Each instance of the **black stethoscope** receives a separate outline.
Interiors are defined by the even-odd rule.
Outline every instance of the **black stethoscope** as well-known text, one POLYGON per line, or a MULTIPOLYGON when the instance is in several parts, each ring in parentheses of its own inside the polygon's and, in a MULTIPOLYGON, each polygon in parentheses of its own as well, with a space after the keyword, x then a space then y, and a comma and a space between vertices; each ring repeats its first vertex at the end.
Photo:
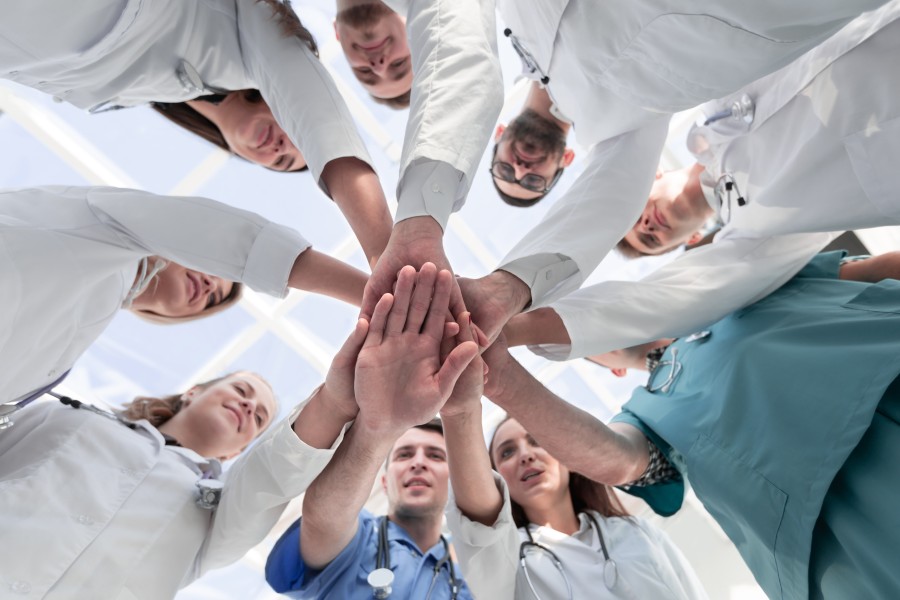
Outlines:
MULTIPOLYGON (((566 585, 568 600, 574 600, 574 595, 571 583, 561 560, 555 552, 534 540, 528 523, 525 528, 529 540, 520 543, 519 554, 520 565, 526 581, 534 597, 541 600, 534 586, 527 565, 526 556, 528 548, 534 548, 546 553, 550 556, 553 564, 561 575, 566 585)), ((591 525, 597 534, 604 559, 603 576, 604 584, 608 590, 612 590, 618 580, 618 570, 615 561, 611 559, 599 523, 590 512, 583 513, 589 518, 591 525)))
MULTIPOLYGON (((390 550, 388 540, 388 516, 382 516, 379 522, 379 536, 376 557, 376 569, 369 573, 367 581, 372 588, 373 597, 378 600, 383 600, 389 597, 392 591, 391 586, 395 577, 390 567, 390 550)), ((425 600, 430 600, 434 588, 439 574, 444 565, 448 565, 450 594, 451 600, 456 600, 460 590, 460 583, 456 576, 454 564, 451 559, 449 545, 442 534, 440 538, 445 551, 444 556, 433 566, 433 576, 425 600)))

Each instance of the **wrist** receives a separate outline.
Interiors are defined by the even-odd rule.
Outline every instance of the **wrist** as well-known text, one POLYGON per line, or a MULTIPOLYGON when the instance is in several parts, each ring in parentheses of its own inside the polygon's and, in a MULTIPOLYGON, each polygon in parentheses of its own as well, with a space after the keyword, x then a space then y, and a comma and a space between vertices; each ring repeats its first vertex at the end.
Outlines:
POLYGON ((345 423, 353 420, 357 417, 359 410, 354 397, 343 397, 330 387, 326 381, 320 388, 318 392, 312 399, 324 405, 335 417, 340 419, 345 423))
POLYGON ((505 306, 509 317, 521 312, 531 304, 531 291, 527 284, 512 273, 502 270, 497 270, 482 278, 494 292, 494 297, 505 306))
POLYGON ((424 238, 431 239, 442 239, 443 234, 443 230, 438 222, 432 216, 415 216, 403 220, 395 224, 391 236, 392 239, 396 238, 408 241, 424 238))

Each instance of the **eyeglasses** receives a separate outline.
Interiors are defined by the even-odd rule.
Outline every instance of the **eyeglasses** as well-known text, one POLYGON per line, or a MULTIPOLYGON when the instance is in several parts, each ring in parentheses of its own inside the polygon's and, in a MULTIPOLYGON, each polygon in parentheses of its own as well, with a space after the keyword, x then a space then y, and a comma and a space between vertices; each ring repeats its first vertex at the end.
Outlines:
POLYGON ((506 182, 516 184, 529 191, 545 194, 551 190, 558 181, 564 169, 559 167, 549 183, 543 176, 532 173, 527 173, 520 179, 515 178, 515 168, 507 162, 501 161, 496 158, 497 150, 497 145, 495 145, 493 151, 493 157, 490 169, 492 177, 506 182))

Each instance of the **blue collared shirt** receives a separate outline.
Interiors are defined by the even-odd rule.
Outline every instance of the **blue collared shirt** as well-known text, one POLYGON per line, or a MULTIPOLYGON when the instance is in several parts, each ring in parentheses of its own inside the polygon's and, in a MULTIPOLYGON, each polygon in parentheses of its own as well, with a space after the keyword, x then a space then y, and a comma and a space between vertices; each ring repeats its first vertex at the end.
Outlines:
MULTIPOLYGON (((266 563, 266 580, 276 591, 300 599, 347 600, 368 600, 372 598, 372 590, 367 581, 368 574, 375 569, 380 519, 363 510, 359 516, 359 525, 355 536, 337 557, 323 569, 318 571, 306 567, 300 553, 300 528, 302 519, 292 524, 275 545, 266 563)), ((392 522, 388 522, 388 544, 390 552, 390 567, 394 574, 392 599, 425 599, 435 574, 434 568, 445 556, 445 547, 440 541, 423 554, 403 528, 392 522)), ((448 600, 450 596, 450 573, 448 561, 440 568, 430 596, 435 600, 448 600)), ((458 567, 454 567, 460 588, 458 600, 472 600, 471 592, 462 580, 458 567)))

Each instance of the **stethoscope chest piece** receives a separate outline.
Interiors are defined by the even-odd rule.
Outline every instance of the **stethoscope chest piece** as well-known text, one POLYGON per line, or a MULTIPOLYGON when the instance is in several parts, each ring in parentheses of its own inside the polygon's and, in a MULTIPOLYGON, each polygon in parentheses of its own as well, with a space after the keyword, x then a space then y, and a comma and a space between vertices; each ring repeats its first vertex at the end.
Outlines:
POLYGON ((616 584, 618 577, 618 573, 617 566, 614 560, 608 558, 605 562, 603 569, 603 578, 607 589, 611 590, 616 584))
POLYGON ((224 484, 222 481, 215 479, 201 479, 195 483, 199 491, 196 503, 200 508, 210 510, 216 508, 220 502, 224 484))
POLYGON ((379 600, 383 600, 389 597, 392 591, 391 587, 394 580, 394 574, 390 569, 381 567, 374 570, 367 575, 367 582, 372 587, 373 597, 379 600))

